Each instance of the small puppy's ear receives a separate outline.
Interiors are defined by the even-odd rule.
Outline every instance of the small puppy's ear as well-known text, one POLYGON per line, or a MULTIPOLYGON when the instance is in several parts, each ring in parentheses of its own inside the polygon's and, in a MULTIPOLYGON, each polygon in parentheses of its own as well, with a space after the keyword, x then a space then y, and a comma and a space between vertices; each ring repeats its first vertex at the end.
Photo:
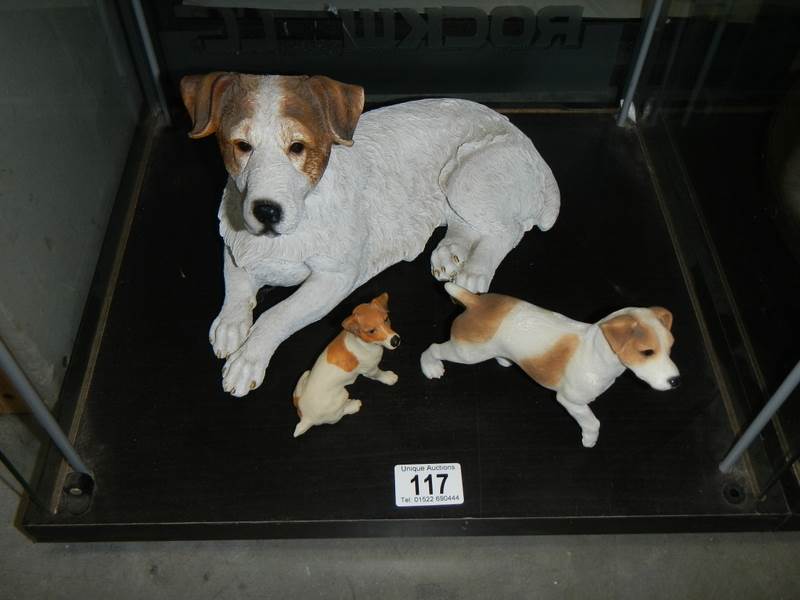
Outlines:
POLYGON ((601 330, 613 351, 618 354, 627 342, 631 339, 638 324, 637 320, 632 315, 622 314, 599 324, 601 330))
POLYGON ((220 125, 222 110, 224 103, 223 95, 228 90, 235 80, 236 74, 227 72, 214 72, 204 75, 193 75, 182 77, 180 84, 180 90, 183 101, 192 120, 193 130, 188 134, 190 138, 195 139, 206 137, 216 132, 220 125))
POLYGON ((318 98, 335 143, 351 147, 353 143, 352 137, 364 105, 364 89, 360 86, 342 83, 324 76, 313 76, 306 80, 314 95, 318 98))
POLYGON ((673 322, 673 316, 671 312, 665 308, 656 306, 649 308, 654 313, 656 317, 664 326, 667 330, 671 330, 673 322))
POLYGON ((342 328, 347 331, 356 335, 358 335, 360 329, 358 321, 355 315, 350 314, 342 323, 342 328))
POLYGON ((377 306, 386 311, 388 311, 388 302, 389 298, 388 293, 384 292, 379 296, 373 299, 371 303, 377 306))

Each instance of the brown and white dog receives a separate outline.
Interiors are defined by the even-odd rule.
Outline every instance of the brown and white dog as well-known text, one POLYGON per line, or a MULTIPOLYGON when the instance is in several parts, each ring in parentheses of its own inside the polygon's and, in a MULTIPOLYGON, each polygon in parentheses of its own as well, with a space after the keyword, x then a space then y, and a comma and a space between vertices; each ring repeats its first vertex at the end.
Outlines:
POLYGON ((337 423, 343 416, 359 412, 361 401, 350 398, 345 386, 352 384, 360 374, 388 385, 394 385, 399 378, 393 371, 383 371, 378 367, 385 348, 392 350, 399 346, 400 337, 391 327, 388 312, 388 294, 384 293, 368 303, 358 305, 342 324, 343 330, 326 348, 318 358, 311 370, 304 372, 297 384, 293 394, 293 401, 300 419, 293 436, 297 437, 316 425, 337 423))
POLYGON ((642 308, 631 307, 618 310, 594 324, 580 322, 512 297, 496 294, 474 294, 452 283, 446 283, 444 289, 467 309, 455 319, 451 329, 451 338, 447 343, 431 345, 421 356, 421 368, 427 378, 440 378, 444 373, 443 360, 465 364, 473 364, 494 358, 503 366, 515 363, 540 385, 557 392, 557 400, 581 426, 583 446, 592 448, 598 439, 600 423, 589 407, 590 403, 611 386, 618 376, 627 368, 655 389, 664 391, 677 387, 680 382, 679 371, 669 356, 674 339, 670 331, 673 318, 668 310, 660 307, 642 308))

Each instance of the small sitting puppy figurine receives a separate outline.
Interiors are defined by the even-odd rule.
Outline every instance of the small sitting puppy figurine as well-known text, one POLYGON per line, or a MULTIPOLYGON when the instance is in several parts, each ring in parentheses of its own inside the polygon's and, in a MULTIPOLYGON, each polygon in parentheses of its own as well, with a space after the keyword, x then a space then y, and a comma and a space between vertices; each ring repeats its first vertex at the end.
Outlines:
POLYGON ((385 348, 392 350, 400 345, 400 336, 392 330, 388 314, 388 294, 384 293, 368 303, 358 305, 342 324, 344 330, 330 343, 318 358, 311 370, 303 372, 293 393, 293 402, 300 420, 294 431, 294 438, 299 436, 315 425, 337 423, 343 416, 358 413, 362 401, 350 399, 345 386, 352 384, 360 374, 388 385, 394 385, 399 378, 393 371, 382 371, 378 366, 385 348))
POLYGON ((444 373, 443 360, 465 364, 473 364, 494 358, 504 367, 516 362, 533 380, 557 393, 557 400, 578 423, 582 431, 582 442, 585 447, 593 447, 598 439, 600 424, 588 405, 612 385, 616 378, 628 367, 638 377, 655 389, 664 391, 678 387, 680 380, 679 371, 669 356, 674 339, 670 331, 673 319, 669 310, 660 307, 642 308, 631 307, 616 311, 595 324, 579 322, 515 298, 497 294, 474 294, 452 283, 445 283, 447 293, 467 308, 456 318, 451 329, 451 338, 447 343, 431 345, 421 356, 421 368, 427 378, 440 378, 444 373))

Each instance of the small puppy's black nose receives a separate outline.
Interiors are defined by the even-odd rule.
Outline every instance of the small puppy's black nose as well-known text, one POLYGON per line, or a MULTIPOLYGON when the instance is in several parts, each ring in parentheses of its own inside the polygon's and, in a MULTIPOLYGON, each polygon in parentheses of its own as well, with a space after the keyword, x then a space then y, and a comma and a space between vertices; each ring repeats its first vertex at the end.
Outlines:
POLYGON ((400 343, 400 339, 399 335, 394 335, 390 340, 390 345, 394 348, 398 347, 400 343))
POLYGON ((252 210, 255 217, 258 221, 265 225, 274 225, 280 222, 282 215, 282 210, 279 204, 269 201, 255 201, 252 210))
POLYGON ((668 383, 673 389, 678 387, 681 383, 681 378, 680 376, 676 376, 668 379, 668 383))

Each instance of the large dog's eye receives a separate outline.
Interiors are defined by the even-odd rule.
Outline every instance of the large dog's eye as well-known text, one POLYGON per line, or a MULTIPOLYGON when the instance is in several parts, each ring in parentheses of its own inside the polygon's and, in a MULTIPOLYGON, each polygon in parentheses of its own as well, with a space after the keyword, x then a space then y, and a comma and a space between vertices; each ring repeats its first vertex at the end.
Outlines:
POLYGON ((289 152, 296 155, 301 154, 304 150, 304 144, 300 142, 293 142, 289 147, 289 152))
POLYGON ((648 349, 640 351, 640 354, 647 357, 651 356, 655 354, 655 351, 652 349, 648 349))
POLYGON ((233 142, 238 150, 244 153, 248 153, 252 151, 252 145, 247 142, 243 140, 238 140, 233 142))
POLYGON ((375 333, 376 329, 374 328, 371 329, 366 332, 371 335, 375 333))

